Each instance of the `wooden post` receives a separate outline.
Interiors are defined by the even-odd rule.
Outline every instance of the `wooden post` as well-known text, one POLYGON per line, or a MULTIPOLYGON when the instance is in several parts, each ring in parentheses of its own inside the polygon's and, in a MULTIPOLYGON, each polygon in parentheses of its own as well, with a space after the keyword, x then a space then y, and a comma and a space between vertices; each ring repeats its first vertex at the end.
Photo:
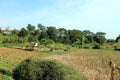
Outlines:
POLYGON ((119 72, 119 80, 120 80, 120 66, 117 66, 117 68, 119 72))
POLYGON ((109 65, 111 69, 111 76, 110 80, 114 80, 114 71, 116 68, 116 64, 114 63, 112 59, 111 60, 110 58, 109 65))

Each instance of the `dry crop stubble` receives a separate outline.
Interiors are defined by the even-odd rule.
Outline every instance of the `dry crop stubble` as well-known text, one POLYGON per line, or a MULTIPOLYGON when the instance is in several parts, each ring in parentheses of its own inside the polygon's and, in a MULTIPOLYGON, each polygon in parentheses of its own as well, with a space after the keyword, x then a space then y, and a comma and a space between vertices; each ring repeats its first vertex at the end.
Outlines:
MULTIPOLYGON (((57 55, 53 55, 47 58, 52 59, 54 59, 66 64, 67 64, 73 67, 78 71, 79 71, 79 73, 83 74, 84 77, 88 80, 110 80, 110 68, 108 64, 110 56, 116 63, 117 64, 119 64, 120 62, 120 54, 119 54, 120 52, 105 50, 93 50, 79 49, 81 50, 77 50, 74 52, 69 54, 57 55)), ((117 80, 118 76, 118 73, 114 73, 116 74, 115 79, 116 80, 117 80)))
POLYGON ((34 52, 26 51, 18 49, 7 48, 5 47, 1 47, 0 50, 0 68, 1 68, 12 71, 13 68, 22 61, 30 57, 38 56, 39 54, 40 53, 34 52))
MULTIPOLYGON (((54 59, 58 61, 73 67, 88 80, 110 80, 110 68, 108 64, 109 60, 109 58, 112 58, 117 65, 120 65, 120 52, 116 51, 106 50, 99 50, 95 49, 97 50, 87 49, 76 49, 70 52, 69 51, 64 54, 56 54, 46 55, 50 53, 48 53, 42 58, 50 59, 54 59)), ((15 49, 2 47, 0 49, 0 68, 6 69, 7 70, 11 70, 9 71, 13 70, 14 67, 22 61, 26 59, 27 58, 32 57, 36 57, 41 58, 41 54, 40 54, 37 52, 31 51, 33 52, 29 51, 26 51, 18 49, 15 49)), ((118 80, 118 74, 119 73, 115 72, 115 80, 118 80)))

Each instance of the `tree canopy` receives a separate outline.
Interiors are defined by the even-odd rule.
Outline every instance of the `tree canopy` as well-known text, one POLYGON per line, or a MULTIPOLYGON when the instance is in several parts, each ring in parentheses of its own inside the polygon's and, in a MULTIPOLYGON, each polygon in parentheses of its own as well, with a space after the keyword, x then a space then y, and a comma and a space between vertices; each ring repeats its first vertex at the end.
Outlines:
MULTIPOLYGON (((82 44, 96 43, 101 45, 107 42, 110 43, 111 41, 114 42, 114 40, 107 40, 105 36, 107 34, 104 32, 97 32, 95 33, 89 30, 85 30, 83 31, 75 29, 68 30, 64 28, 58 28, 54 26, 45 26, 41 24, 36 25, 38 26, 31 25, 33 24, 28 24, 27 26, 22 28, 19 30, 16 29, 12 30, 8 29, 10 30, 7 29, 7 31, 11 32, 11 34, 7 35, 3 35, 4 36, 5 36, 2 42, 4 42, 5 44, 6 41, 14 43, 15 42, 19 42, 21 43, 25 41, 30 42, 35 41, 39 41, 41 44, 41 41, 47 40, 52 41, 55 43, 71 44, 75 44, 73 43, 77 44, 82 47, 84 45, 82 44), (14 37, 11 37, 12 36, 14 37)), ((119 35, 116 39, 116 42, 118 42, 118 41, 120 38, 120 37, 119 35)), ((1 35, 2 35, 3 31, 0 27, 0 31, 1 35)))

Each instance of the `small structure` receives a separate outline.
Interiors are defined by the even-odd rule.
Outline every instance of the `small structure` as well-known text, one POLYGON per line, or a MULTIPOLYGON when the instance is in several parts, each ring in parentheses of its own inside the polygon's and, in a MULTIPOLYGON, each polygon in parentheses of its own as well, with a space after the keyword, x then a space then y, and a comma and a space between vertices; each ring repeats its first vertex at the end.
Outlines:
POLYGON ((38 43, 36 42, 30 42, 30 51, 34 51, 36 49, 34 48, 38 46, 38 43))
POLYGON ((2 30, 2 33, 5 34, 11 34, 11 31, 9 30, 2 30))

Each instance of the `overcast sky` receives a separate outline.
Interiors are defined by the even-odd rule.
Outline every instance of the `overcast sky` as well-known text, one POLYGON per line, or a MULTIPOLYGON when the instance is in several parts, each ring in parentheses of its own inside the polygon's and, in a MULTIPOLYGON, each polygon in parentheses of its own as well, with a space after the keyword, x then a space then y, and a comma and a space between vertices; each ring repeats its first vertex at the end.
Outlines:
POLYGON ((4 29, 9 26, 11 30, 12 29, 15 29, 13 28, 19 29, 28 25, 26 24, 32 24, 36 26, 36 25, 40 23, 46 26, 54 26, 69 29, 89 30, 90 30, 93 32, 99 32, 99 31, 108 33, 107 34, 106 37, 109 38, 113 38, 115 39, 120 33, 120 0, 0 0, 0 26, 3 30, 4 29))

